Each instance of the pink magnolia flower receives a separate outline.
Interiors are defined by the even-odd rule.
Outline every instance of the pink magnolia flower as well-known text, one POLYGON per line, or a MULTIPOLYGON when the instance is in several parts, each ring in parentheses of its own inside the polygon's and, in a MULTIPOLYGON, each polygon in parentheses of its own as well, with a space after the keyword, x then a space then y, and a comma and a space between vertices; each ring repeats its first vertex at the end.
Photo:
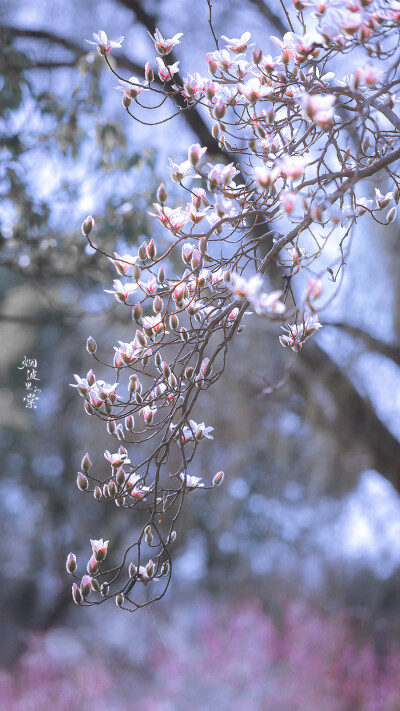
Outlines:
POLYGON ((302 98, 303 114, 306 119, 311 120, 325 130, 329 129, 332 125, 334 116, 334 112, 333 108, 336 100, 332 94, 320 94, 314 95, 304 94, 302 98))
POLYGON ((169 54, 174 46, 180 42, 180 37, 182 37, 184 33, 179 33, 175 34, 172 38, 165 39, 157 28, 156 29, 153 37, 150 33, 148 33, 155 45, 156 51, 162 56, 169 54))
POLYGON ((283 291, 279 290, 273 292, 267 293, 263 292, 260 296, 258 302, 256 310, 257 313, 271 313, 282 314, 285 310, 285 306, 280 300, 281 296, 283 295, 283 291))
POLYGON ((181 481, 184 483, 186 492, 197 490, 195 489, 199 488, 204 487, 204 483, 202 483, 202 479, 199 477, 191 475, 186 475, 183 473, 181 473, 180 476, 181 481))
POLYGON ((212 166, 211 167, 208 174, 208 185, 210 190, 213 191, 218 187, 227 186, 231 181, 239 172, 239 170, 235 168, 234 163, 231 163, 227 165, 218 163, 212 166))
POLYGON ((319 278, 310 278, 308 281, 306 295, 306 300, 313 299, 317 299, 321 295, 322 289, 322 280, 319 278))
POLYGON ((93 33, 94 42, 90 40, 84 40, 88 43, 92 45, 97 45, 100 53, 103 54, 109 53, 111 49, 121 47, 122 41, 124 40, 124 36, 119 37, 117 41, 109 41, 106 34, 102 29, 97 33, 93 33))
POLYGON ((138 289, 138 285, 135 283, 128 283, 124 284, 119 280, 113 280, 113 290, 103 290, 107 293, 113 294, 118 302, 122 303, 126 303, 131 295, 138 289))
POLYGON ((148 87, 141 83, 139 79, 135 76, 131 76, 128 80, 118 79, 118 81, 121 86, 115 87, 119 90, 122 90, 126 96, 132 99, 136 99, 142 91, 147 91, 148 87))
POLYGON ((102 538, 97 540, 93 539, 90 540, 94 557, 97 562, 100 562, 105 559, 107 553, 109 541, 104 541, 102 538))
POLYGON ((242 276, 234 272, 231 276, 231 281, 227 284, 227 288, 238 297, 243 300, 249 299, 250 300, 256 296, 262 284, 262 278, 258 273, 249 280, 242 276))
POLYGON ((114 265, 118 273, 122 276, 126 276, 128 271, 133 267, 138 259, 138 256, 133 256, 129 254, 125 254, 121 256, 116 252, 114 252, 114 259, 110 257, 108 258, 110 262, 114 265))
POLYGON ((130 459, 127 456, 127 451, 124 447, 120 447, 118 452, 112 454, 107 450, 105 450, 104 455, 105 459, 110 462, 111 466, 114 468, 119 468, 121 465, 130 463, 130 459))
POLYGON ((228 38, 227 36, 223 35, 220 37, 228 43, 227 48, 232 52, 236 54, 241 54, 245 52, 249 46, 254 46, 248 44, 251 34, 248 32, 244 32, 240 38, 228 38))
POLYGON ((143 328, 147 331, 150 331, 152 336, 155 337, 160 333, 167 333, 165 330, 164 320, 161 314, 157 314, 156 316, 144 316, 142 320, 143 324, 143 328))
POLYGON ((280 164, 280 171, 282 176, 291 178, 292 180, 296 180, 302 177, 305 168, 307 164, 307 160, 302 156, 294 156, 285 155, 280 164))
POLYGON ((251 104, 255 104, 259 99, 267 96, 273 92, 273 88, 269 86, 263 86, 260 81, 257 77, 253 77, 244 84, 240 83, 236 84, 239 91, 251 104))
POLYGON ((286 347, 290 347, 293 351, 297 352, 301 350, 305 341, 323 326, 318 321, 317 315, 307 315, 304 321, 300 325, 294 324, 291 325, 287 324, 281 328, 285 331, 285 335, 279 337, 279 340, 282 346, 286 347))
POLYGON ((199 143, 191 145, 188 150, 188 160, 190 164, 194 167, 198 164, 203 155, 206 153, 207 149, 206 147, 201 147, 199 143))
POLYGON ((193 420, 189 420, 190 426, 185 426, 182 432, 184 441, 194 440, 199 441, 203 441, 205 438, 213 440, 213 436, 209 433, 215 429, 212 427, 206 427, 204 422, 198 424, 193 420))
POLYGON ((285 212, 289 215, 294 210, 297 200, 297 194, 293 192, 282 192, 280 197, 280 201, 285 212))
POLYGON ((173 64, 166 66, 163 60, 158 56, 155 61, 156 61, 158 71, 158 75, 161 81, 170 81, 175 74, 179 72, 179 60, 173 64))
POLYGON ((175 163, 169 158, 170 169, 171 173, 171 177, 174 182, 180 182, 186 177, 194 178, 197 177, 195 173, 192 173, 192 164, 188 159, 180 164, 175 163))
POLYGON ((153 213, 149 213, 150 215, 155 217, 163 226, 174 234, 180 231, 185 225, 189 218, 188 212, 180 208, 172 209, 166 206, 162 208, 157 204, 153 204, 157 214, 153 213))
POLYGON ((143 478, 137 475, 131 474, 126 483, 129 495, 133 498, 139 501, 144 500, 150 492, 150 488, 139 483, 143 481, 143 478))

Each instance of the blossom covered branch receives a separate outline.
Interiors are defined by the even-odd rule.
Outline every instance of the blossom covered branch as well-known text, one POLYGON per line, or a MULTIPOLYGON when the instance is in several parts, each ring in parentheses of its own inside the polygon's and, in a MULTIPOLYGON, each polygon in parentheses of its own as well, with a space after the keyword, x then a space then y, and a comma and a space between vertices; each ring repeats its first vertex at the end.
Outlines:
MULTIPOLYGON (((198 142, 189 146, 186 159, 179 164, 170 158, 170 180, 178 185, 182 196, 178 205, 168 201, 167 179, 159 186, 151 214, 162 227, 166 237, 143 242, 135 252, 107 254, 118 275, 108 293, 132 313, 135 330, 131 341, 118 341, 111 356, 100 358, 93 337, 87 339, 87 349, 98 366, 114 374, 108 381, 98 378, 92 369, 83 377, 76 374, 74 383, 88 415, 100 418, 115 441, 113 451, 106 450, 107 476, 85 454, 77 478, 78 489, 121 508, 134 510, 138 534, 118 563, 107 569, 108 541, 92 540, 92 552, 84 577, 78 576, 75 555, 67 558, 67 571, 74 576, 73 597, 76 603, 97 604, 112 596, 119 607, 134 610, 164 595, 172 576, 171 545, 176 538, 175 525, 187 495, 222 484, 223 471, 198 476, 195 463, 196 447, 213 438, 214 426, 196 420, 195 405, 202 391, 211 387, 224 371, 230 340, 242 332, 248 316, 276 323, 276 339, 296 355, 321 326, 319 315, 330 299, 323 300, 327 279, 335 281, 344 268, 354 226, 367 215, 382 224, 394 222, 399 198, 399 118, 395 111, 399 72, 400 2, 340 0, 324 5, 312 0, 294 0, 290 23, 300 31, 270 38, 267 55, 245 31, 240 37, 217 39, 210 12, 209 21, 216 48, 206 54, 204 70, 178 82, 179 62, 167 63, 171 50, 181 43, 182 32, 166 39, 157 28, 152 39, 157 56, 145 63, 144 80, 123 77, 109 64, 108 53, 123 41, 110 42, 103 30, 93 35, 98 50, 118 79, 124 109, 134 120, 154 125, 167 120, 143 121, 143 110, 155 111, 167 101, 173 104, 171 116, 200 107, 207 109, 222 156, 215 161, 198 142), (387 192, 370 195, 368 179, 383 172, 390 183, 387 192), (345 56, 349 74, 339 76, 331 69, 337 56, 345 56), (155 588, 150 599, 143 595, 143 588, 151 583, 155 588)), ((93 248, 105 254, 92 240, 94 221, 89 215, 81 230, 93 248)))

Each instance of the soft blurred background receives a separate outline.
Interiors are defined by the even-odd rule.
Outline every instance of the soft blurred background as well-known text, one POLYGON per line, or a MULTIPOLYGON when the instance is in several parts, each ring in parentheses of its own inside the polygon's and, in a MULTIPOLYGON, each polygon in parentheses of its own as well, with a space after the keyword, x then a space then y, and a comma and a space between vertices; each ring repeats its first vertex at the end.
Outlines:
MULTIPOLYGON (((129 537, 130 517, 114 507, 101 505, 77 491, 74 476, 86 449, 97 462, 112 442, 101 426, 83 413, 82 402, 69 386, 74 372, 83 375, 92 365, 84 346, 88 335, 94 336, 106 354, 118 339, 129 341, 133 323, 105 292, 115 275, 110 263, 85 248, 79 225, 89 212, 96 216, 98 245, 122 253, 157 231, 146 213, 160 179, 168 180, 167 155, 183 161, 189 143, 199 141, 213 150, 207 117, 193 114, 154 128, 127 121, 113 77, 84 39, 103 28, 112 39, 125 35, 122 49, 114 52, 119 66, 127 78, 154 58, 154 47, 146 31, 158 26, 165 36, 185 33, 175 55, 184 70, 205 72, 204 53, 213 48, 205 0, 35 0, 3 0, 0 8, 1 62, 0 273, 1 562, 0 579, 0 707, 12 711, 67 710, 166 711, 217 709, 260 711, 397 711, 400 707, 400 291, 400 258, 397 222, 381 230, 367 222, 355 236, 341 292, 322 318, 322 333, 307 343, 284 388, 267 397, 259 396, 268 381, 280 381, 287 356, 267 327, 253 320, 232 346, 227 370, 212 392, 205 393, 196 415, 216 428, 216 440, 199 448, 196 473, 206 477, 223 468, 227 476, 221 489, 188 495, 174 550, 174 583, 161 603, 129 616, 110 603, 84 610, 73 605, 64 560, 71 549, 86 560, 89 538, 110 538, 110 547, 122 550, 129 537), (26 369, 19 369, 24 356, 37 359, 40 394, 36 410, 24 407, 26 369)), ((264 0, 214 0, 214 20, 216 33, 238 38, 247 29, 266 51, 274 53, 269 37, 288 30, 280 3, 264 0)))

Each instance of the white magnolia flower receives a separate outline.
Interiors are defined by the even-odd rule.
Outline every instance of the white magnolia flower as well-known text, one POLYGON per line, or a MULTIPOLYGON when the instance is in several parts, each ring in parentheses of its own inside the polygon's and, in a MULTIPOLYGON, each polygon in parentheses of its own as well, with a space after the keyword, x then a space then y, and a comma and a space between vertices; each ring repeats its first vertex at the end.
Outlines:
POLYGON ((93 33, 93 37, 95 41, 85 40, 88 43, 92 45, 97 45, 100 49, 100 53, 108 53, 112 49, 121 47, 122 41, 124 40, 124 36, 119 37, 117 41, 109 41, 107 35, 102 29, 97 33, 93 33))

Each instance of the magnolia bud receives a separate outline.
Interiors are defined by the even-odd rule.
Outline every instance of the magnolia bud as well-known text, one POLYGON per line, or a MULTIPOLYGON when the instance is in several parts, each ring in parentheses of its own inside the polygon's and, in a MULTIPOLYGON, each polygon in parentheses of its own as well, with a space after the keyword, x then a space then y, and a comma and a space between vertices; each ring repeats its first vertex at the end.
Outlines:
POLYGON ((96 351, 97 350, 97 346, 96 342, 92 337, 88 337, 87 341, 86 342, 86 348, 89 354, 93 355, 96 351))
POLYGON ((136 264, 134 265, 133 274, 133 278, 136 282, 139 281, 141 275, 141 271, 140 267, 136 264))
POLYGON ((171 314, 169 318, 169 325, 172 331, 173 330, 177 330, 179 325, 179 320, 176 314, 171 314))
POLYGON ((214 107, 214 113, 215 117, 217 120, 221 120, 224 116, 226 112, 226 108, 221 98, 220 97, 214 107))
POLYGON ((87 473, 90 468, 92 465, 92 463, 90 459, 89 453, 86 453, 83 458, 81 462, 81 468, 84 473, 87 473))
POLYGON ((99 486, 97 486, 94 488, 93 495, 96 500, 100 500, 101 496, 101 490, 99 486))
POLYGON ((145 67, 145 77, 149 84, 154 80, 154 73, 151 67, 150 62, 146 62, 145 67))
POLYGON ((187 380, 191 380, 192 377, 194 372, 194 368, 190 366, 185 369, 185 377, 187 380))
POLYGON ((67 572, 71 574, 74 573, 77 567, 76 558, 76 556, 71 552, 68 556, 66 562, 66 566, 67 572))
POLYGON ((397 214, 397 207, 393 207, 388 211, 387 215, 387 219, 388 223, 391 223, 395 221, 397 214))
POLYGON ((140 318, 142 313, 142 308, 140 303, 137 303, 133 306, 132 311, 132 319, 137 322, 140 318))
POLYGON ((223 471, 219 471, 213 478, 212 483, 213 487, 218 486, 223 483, 224 477, 224 473, 223 471))
POLYGON ((125 482, 125 473, 122 467, 120 467, 117 471, 115 477, 116 477, 116 481, 118 485, 123 486, 125 482))
POLYGON ((82 596, 80 591, 79 588, 76 583, 73 583, 72 588, 72 595, 73 599, 76 604, 80 604, 82 600, 82 596))
POLYGON ((78 488, 82 491, 86 491, 88 488, 88 480, 86 476, 80 472, 78 472, 77 477, 77 484, 78 488))
POLYGON ((163 266, 160 266, 158 273, 158 280, 161 284, 164 283, 165 279, 165 270, 163 266))
POLYGON ((80 590, 82 597, 84 597, 88 596, 92 588, 92 580, 91 576, 85 574, 82 578, 81 583, 80 590))
POLYGON ((181 340, 187 343, 189 339, 189 336, 187 332, 187 329, 181 326, 180 333, 181 340))
POLYGON ((141 347, 145 347, 146 345, 146 339, 144 335, 141 331, 137 330, 136 333, 135 338, 136 336, 137 341, 141 347))
POLYGON ((130 97, 127 94, 123 93, 122 100, 122 104, 125 109, 129 109, 130 106, 132 101, 130 97))
POLYGON ((109 592, 109 584, 105 582, 101 585, 100 591, 102 596, 107 596, 109 592))
POLYGON ((128 573, 130 578, 134 578, 136 574, 137 570, 135 565, 131 562, 129 565, 128 569, 128 573))
POLYGON ((176 539, 176 537, 177 535, 175 530, 173 530, 170 535, 168 539, 168 543, 173 543, 176 539))
POLYGON ((160 577, 168 573, 169 567, 169 562, 167 561, 165 561, 162 566, 160 572, 160 577))
POLYGON ((153 239, 151 239, 148 245, 148 254, 150 258, 150 259, 154 260, 156 256, 157 252, 156 246, 153 239))
POLYGON ((168 378, 168 383, 171 389, 175 389, 177 386, 177 380, 174 374, 172 373, 171 372, 168 378))
POLYGON ((100 588, 100 584, 97 579, 93 578, 92 581, 92 589, 97 592, 99 592, 100 588))
POLYGON ((142 262, 146 261, 148 257, 148 246, 146 242, 144 241, 140 246, 138 250, 138 254, 139 258, 142 262))
POLYGON ((115 496, 117 492, 117 488, 115 483, 114 480, 111 480, 108 484, 108 491, 110 496, 115 496))
POLYGON ((116 429, 115 421, 113 420, 109 420, 107 423, 107 430, 109 434, 114 434, 116 429))
POLYGON ((153 311, 156 313, 161 313, 163 309, 163 301, 159 295, 155 295, 153 302, 153 311))
POLYGON ((212 134, 215 140, 216 139, 217 139, 219 135, 220 130, 219 129, 219 124, 217 123, 213 123, 212 130, 212 134))
POLYGON ((160 183, 160 184, 157 191, 157 199, 159 203, 164 204, 166 202, 167 198, 167 192, 164 183, 160 183))
POLYGON ((148 545, 149 545, 152 543, 153 539, 153 535, 151 531, 151 527, 149 526, 147 526, 145 530, 145 540, 148 545))
POLYGON ((81 227, 83 235, 88 236, 92 231, 95 223, 94 219, 90 214, 83 222, 81 227))
POLYGON ((154 572, 154 564, 152 560, 150 559, 147 564, 146 567, 146 572, 148 576, 148 577, 152 577, 152 576, 154 572))
POLYGON ((124 597, 120 592, 116 597, 116 605, 121 608, 124 603, 124 597))
POLYGON ((92 555, 89 561, 88 560, 87 569, 89 574, 92 575, 97 573, 99 568, 99 563, 93 555, 92 555))
POLYGON ((129 416, 126 416, 124 421, 125 427, 128 431, 133 432, 134 430, 134 419, 132 415, 127 415, 129 416))
POLYGON ((252 53, 252 60, 254 64, 258 66, 260 63, 262 59, 262 51, 259 46, 257 43, 252 53))

